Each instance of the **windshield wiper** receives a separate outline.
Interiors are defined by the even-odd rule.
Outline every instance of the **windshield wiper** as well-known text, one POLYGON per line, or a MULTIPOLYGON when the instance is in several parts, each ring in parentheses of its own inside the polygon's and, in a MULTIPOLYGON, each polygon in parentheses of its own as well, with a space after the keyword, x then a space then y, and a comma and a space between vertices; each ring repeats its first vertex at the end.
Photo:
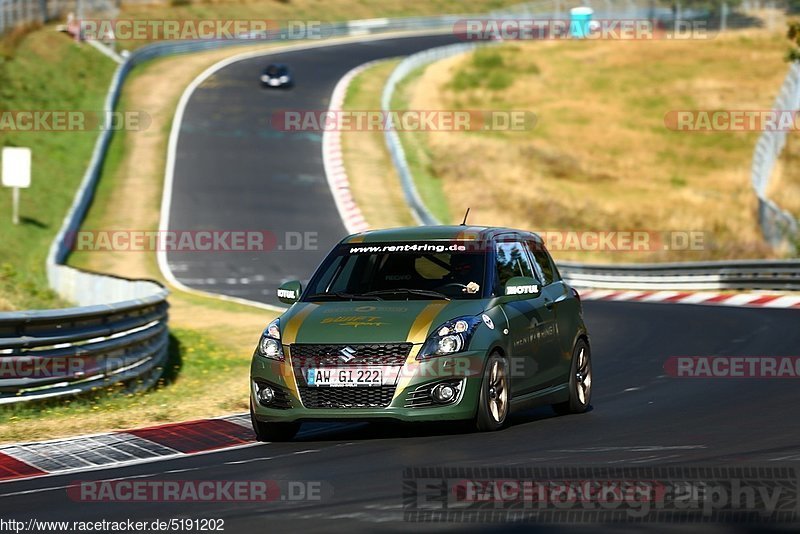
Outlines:
POLYGON ((447 300, 451 300, 449 297, 436 291, 425 290, 421 289, 399 288, 393 289, 371 291, 363 294, 367 296, 401 294, 417 295, 436 299, 447 300))
POLYGON ((309 300, 330 299, 332 298, 344 300, 370 300, 368 301, 384 300, 378 296, 370 295, 359 295, 342 292, 326 292, 322 293, 316 293, 306 298, 309 300))

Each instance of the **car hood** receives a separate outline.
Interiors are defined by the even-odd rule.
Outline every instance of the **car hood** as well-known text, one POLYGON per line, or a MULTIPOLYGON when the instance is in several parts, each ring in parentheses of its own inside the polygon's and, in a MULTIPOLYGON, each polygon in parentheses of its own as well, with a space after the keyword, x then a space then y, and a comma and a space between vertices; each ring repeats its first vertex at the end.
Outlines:
POLYGON ((444 322, 453 318, 480 314, 486 307, 488 300, 467 300, 453 301, 437 300, 423 301, 417 300, 407 301, 398 300, 394 301, 351 301, 316 303, 296 303, 280 318, 283 343, 377 343, 402 342, 423 343, 430 333, 444 322))

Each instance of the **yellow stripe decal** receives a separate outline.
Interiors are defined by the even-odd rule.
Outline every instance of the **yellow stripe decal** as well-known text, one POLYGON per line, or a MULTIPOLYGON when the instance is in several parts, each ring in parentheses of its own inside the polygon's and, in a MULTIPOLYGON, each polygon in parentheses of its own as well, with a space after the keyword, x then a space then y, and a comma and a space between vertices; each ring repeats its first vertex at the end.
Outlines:
POLYGON ((305 307, 294 315, 283 328, 282 335, 282 341, 284 345, 288 345, 294 343, 300 328, 304 322, 308 315, 310 315, 318 306, 317 304, 309 303, 305 305, 305 307))
MULTIPOLYGON (((417 345, 424 343, 433 321, 447 304, 446 301, 432 303, 425 307, 419 314, 410 329, 407 337, 407 341, 417 345)), ((393 400, 403 392, 410 382, 419 364, 416 359, 421 346, 414 346, 411 351, 407 359, 400 378, 398 381, 393 400)))
POLYGON ((435 318, 448 303, 445 301, 438 301, 428 305, 421 311, 409 330, 407 341, 415 344, 424 343, 432 323, 435 318))
POLYGON ((288 346, 295 342, 300 328, 308 316, 316 309, 318 305, 309 303, 301 310, 292 317, 283 328, 282 334, 282 343, 286 351, 286 357, 281 370, 285 382, 289 387, 296 399, 300 400, 299 390, 294 373, 291 358, 290 350, 288 350, 288 346))

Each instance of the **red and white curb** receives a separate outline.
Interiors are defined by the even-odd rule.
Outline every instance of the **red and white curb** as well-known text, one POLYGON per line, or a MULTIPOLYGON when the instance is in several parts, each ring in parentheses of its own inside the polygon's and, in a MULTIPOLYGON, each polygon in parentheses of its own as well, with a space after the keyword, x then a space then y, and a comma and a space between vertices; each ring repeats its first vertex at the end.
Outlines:
POLYGON ((240 414, 221 418, 184 422, 139 429, 47 441, 0 446, 0 482, 74 472, 80 472, 174 458, 252 444, 256 442, 248 414, 240 414))
MULTIPOLYGON (((352 234, 368 230, 369 226, 353 197, 343 160, 341 138, 341 131, 325 129, 323 133, 322 142, 323 163, 327 180, 330 188, 338 211, 348 233, 352 234)), ((384 60, 378 60, 365 63, 349 71, 337 83, 330 98, 329 112, 337 113, 342 110, 348 87, 352 80, 359 74, 370 67, 384 60)))
POLYGON ((579 293, 582 300, 587 301, 606 301, 689 304, 746 307, 779 308, 793 308, 800 309, 800 295, 773 295, 757 293, 732 293, 664 291, 637 291, 594 289, 580 289, 579 293))

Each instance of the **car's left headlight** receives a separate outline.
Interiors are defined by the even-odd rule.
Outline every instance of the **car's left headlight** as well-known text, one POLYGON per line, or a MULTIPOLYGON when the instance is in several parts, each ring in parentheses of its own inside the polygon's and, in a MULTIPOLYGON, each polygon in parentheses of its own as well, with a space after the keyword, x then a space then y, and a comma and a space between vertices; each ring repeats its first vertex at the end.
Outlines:
POLYGON ((279 79, 281 83, 286 83, 289 81, 289 77, 285 75, 283 77, 282 75, 279 79))
POLYGON ((279 319, 276 319, 264 330, 258 344, 258 352, 262 357, 280 361, 284 361, 284 356, 282 348, 280 332, 280 326, 279 319))
POLYGON ((456 318, 446 322, 440 326, 429 336, 416 359, 425 359, 433 357, 457 353, 467 349, 472 336, 479 325, 482 321, 480 316, 466 316, 456 318))
POLYGON ((264 82, 268 82, 270 80, 269 76, 265 75, 262 75, 261 77, 261 81, 264 82))

